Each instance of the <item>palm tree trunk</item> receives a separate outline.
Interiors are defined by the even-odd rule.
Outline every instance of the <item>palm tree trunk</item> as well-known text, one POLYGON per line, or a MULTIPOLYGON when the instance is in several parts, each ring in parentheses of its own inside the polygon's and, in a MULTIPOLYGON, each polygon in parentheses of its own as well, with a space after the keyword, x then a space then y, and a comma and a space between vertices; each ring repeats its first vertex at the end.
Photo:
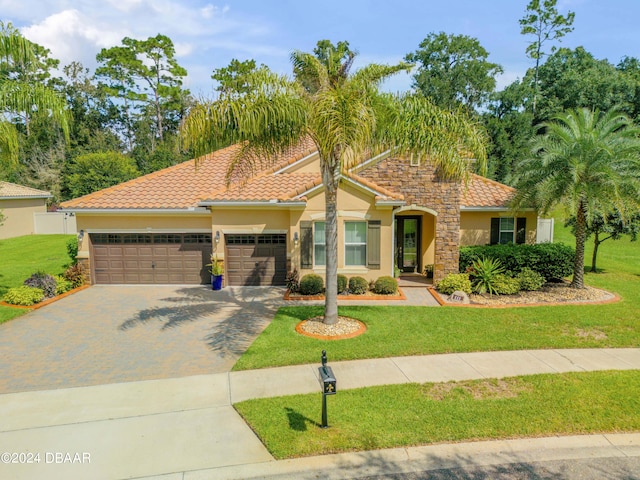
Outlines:
POLYGON ((602 243, 599 238, 599 232, 596 230, 594 234, 594 248, 592 258, 591 268, 591 272, 596 273, 597 269, 596 263, 598 250, 600 243, 602 243))
POLYGON ((339 177, 334 172, 330 165, 326 165, 322 170, 323 180, 325 191, 325 209, 326 213, 325 232, 326 268, 325 281, 325 308, 324 323, 330 325, 337 323, 338 319, 337 290, 337 261, 338 252, 337 229, 337 196, 339 177))
POLYGON ((570 286, 574 288, 584 288, 584 257, 586 237, 586 207, 583 199, 581 200, 578 207, 576 218, 576 253, 574 267, 573 279, 570 286))

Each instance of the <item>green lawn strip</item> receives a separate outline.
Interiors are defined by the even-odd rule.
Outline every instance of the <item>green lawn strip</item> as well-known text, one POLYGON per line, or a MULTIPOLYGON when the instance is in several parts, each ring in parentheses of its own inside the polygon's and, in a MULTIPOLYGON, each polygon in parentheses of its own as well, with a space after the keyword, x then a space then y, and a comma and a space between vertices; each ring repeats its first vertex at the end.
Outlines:
MULTIPOLYGON (((326 341, 317 340, 297 334, 294 329, 298 322, 324 313, 322 306, 294 306, 281 308, 271 323, 242 356, 232 369, 239 370, 318 362, 318 351, 327 349, 331 361, 399 356, 478 351, 565 348, 637 347, 640 341, 640 242, 631 242, 627 238, 603 244, 599 260, 603 273, 585 273, 586 284, 618 294, 622 301, 608 304, 558 305, 543 307, 517 307, 501 309, 483 309, 456 307, 404 307, 376 306, 340 307, 340 314, 359 319, 367 325, 367 333, 353 339, 326 341)), ((566 244, 572 238, 558 221, 556 233, 566 244)), ((591 244, 588 244, 587 255, 591 253, 591 244)))
POLYGON ((325 341, 303 336, 295 332, 295 325, 301 320, 322 314, 322 307, 282 307, 277 313, 271 323, 246 351, 234 366, 234 370, 252 369, 317 362, 319 351, 326 348, 331 361, 461 352, 561 348, 637 347, 640 343, 640 313, 637 302, 626 301, 615 304, 492 309, 485 309, 366 306, 340 307, 340 314, 361 320, 367 327, 366 333, 351 339, 325 341))
POLYGON ((1 306, 0 306, 0 324, 27 313, 30 310, 1 306))
MULTIPOLYGON (((11 288, 20 286, 30 275, 40 270, 53 275, 62 274, 71 261, 67 253, 66 244, 74 235, 31 235, 0 240, 0 299, 11 288)), ((0 306, 0 324, 18 316, 25 314, 28 310, 0 306)))
POLYGON ((525 437, 640 431, 640 371, 598 372, 536 375, 498 380, 480 380, 442 384, 407 384, 346 390, 328 398, 329 429, 321 429, 321 393, 244 401, 234 405, 276 459, 344 452, 448 442, 525 437))

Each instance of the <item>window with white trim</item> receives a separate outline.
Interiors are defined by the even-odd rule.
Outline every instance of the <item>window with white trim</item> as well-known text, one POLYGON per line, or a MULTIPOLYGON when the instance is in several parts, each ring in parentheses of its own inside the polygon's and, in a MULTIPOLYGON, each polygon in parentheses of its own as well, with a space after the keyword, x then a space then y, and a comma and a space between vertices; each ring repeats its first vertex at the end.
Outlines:
POLYGON ((515 235, 515 221, 514 217, 500 217, 499 238, 499 243, 501 244, 514 243, 515 235))
POLYGON ((366 266, 367 260, 366 250, 367 230, 367 223, 362 221, 348 221, 344 223, 345 229, 345 266, 366 266))
POLYGON ((314 266, 326 266, 326 247, 325 243, 326 239, 325 232, 325 222, 315 222, 314 225, 313 241, 314 249, 314 266))

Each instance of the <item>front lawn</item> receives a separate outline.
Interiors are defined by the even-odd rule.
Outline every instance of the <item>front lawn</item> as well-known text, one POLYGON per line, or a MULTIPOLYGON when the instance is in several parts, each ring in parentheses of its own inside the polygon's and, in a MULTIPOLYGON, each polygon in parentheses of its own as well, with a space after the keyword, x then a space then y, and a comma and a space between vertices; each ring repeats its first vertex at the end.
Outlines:
MULTIPOLYGON (((294 328, 299 321, 322 314, 323 307, 306 306, 281 308, 271 323, 236 363, 233 370, 239 370, 318 362, 319 351, 326 348, 330 361, 441 353, 499 350, 570 348, 638 347, 640 343, 640 244, 624 239, 606 242, 601 248, 599 263, 603 269, 602 273, 585 273, 586 284, 616 293, 622 298, 618 303, 595 305, 573 305, 538 307, 519 307, 500 309, 483 309, 452 307, 406 307, 374 306, 340 307, 340 314, 359 319, 367 325, 367 332, 354 339, 326 341, 318 340, 296 334, 294 328)), ((573 237, 557 221, 555 236, 569 245, 573 237)), ((586 259, 590 256, 592 243, 588 243, 586 259)))
POLYGON ((407 446, 432 443, 557 435, 569 435, 612 432, 631 432, 640 430, 640 401, 637 393, 640 382, 640 371, 622 371, 534 375, 496 380, 482 380, 433 384, 411 384, 384 386, 341 391, 328 399, 329 429, 320 428, 321 394, 313 394, 251 400, 234 405, 276 459, 343 452, 407 446))
MULTIPOLYGON (((30 235, 0 240, 0 294, 0 298, 11 288, 20 286, 27 277, 40 270, 54 275, 63 273, 66 267, 71 261, 67 253, 66 244, 74 235, 30 235)), ((27 310, 7 307, 0 307, 0 323, 25 313, 27 310)))

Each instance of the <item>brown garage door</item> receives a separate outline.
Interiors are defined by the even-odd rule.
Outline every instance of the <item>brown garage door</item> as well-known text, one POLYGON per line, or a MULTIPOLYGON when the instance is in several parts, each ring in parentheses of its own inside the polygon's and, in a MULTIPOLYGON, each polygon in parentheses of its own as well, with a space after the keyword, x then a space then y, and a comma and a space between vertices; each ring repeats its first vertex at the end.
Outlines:
POLYGON ((209 261, 212 249, 211 234, 91 234, 92 250, 92 265, 95 282, 99 284, 206 284, 210 282, 210 275, 206 266, 209 261))
POLYGON ((285 284, 286 270, 286 234, 261 234, 257 235, 225 235, 226 250, 225 273, 228 285, 243 285, 247 286, 274 285, 280 286, 285 284))

